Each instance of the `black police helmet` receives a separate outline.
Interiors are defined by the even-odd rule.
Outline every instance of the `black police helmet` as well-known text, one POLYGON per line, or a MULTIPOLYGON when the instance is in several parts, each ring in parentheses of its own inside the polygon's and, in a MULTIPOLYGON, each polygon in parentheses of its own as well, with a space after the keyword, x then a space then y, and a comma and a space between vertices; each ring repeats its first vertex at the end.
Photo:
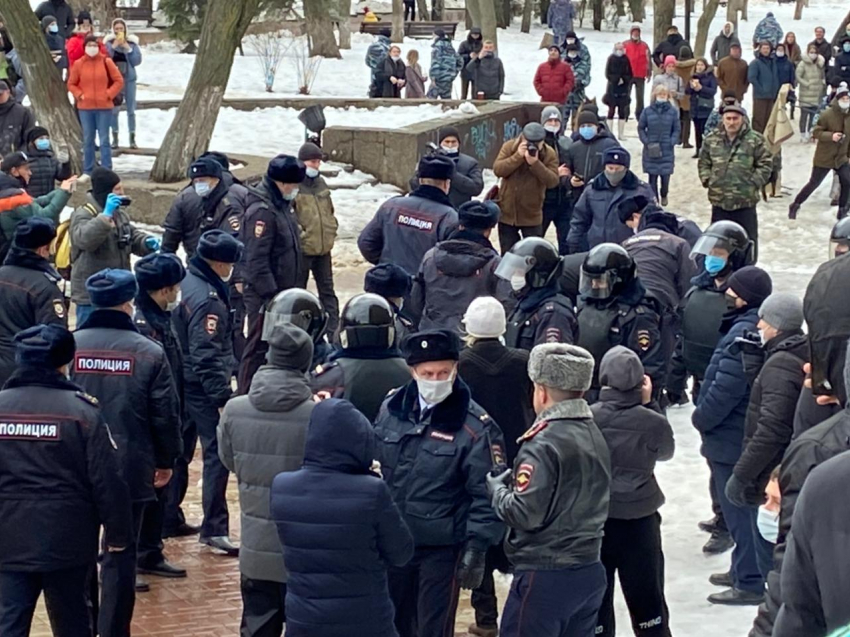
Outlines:
POLYGON ((635 264, 631 256, 622 246, 611 243, 603 243, 593 248, 587 255, 582 265, 581 273, 580 294, 587 298, 605 299, 617 295, 625 289, 635 278, 635 264))
POLYGON ((737 223, 729 220, 723 220, 712 223, 703 233, 696 243, 691 254, 692 258, 699 254, 706 255, 711 254, 711 248, 718 247, 729 252, 728 266, 733 271, 754 263, 754 246, 745 229, 737 223))
POLYGON ((388 301, 379 295, 368 293, 363 293, 353 297, 346 303, 340 316, 339 339, 343 349, 367 347, 387 348, 392 347, 395 340, 395 329, 394 312, 388 301))
POLYGON ((322 305, 316 296, 306 290, 298 288, 291 288, 277 294, 265 312, 262 339, 267 340, 273 328, 280 324, 290 324, 300 328, 309 334, 314 342, 319 342, 323 335, 328 321, 328 316, 322 305))
POLYGON ((846 217, 841 219, 833 226, 830 237, 830 258, 834 258, 848 252, 848 248, 850 248, 850 217, 846 217))
POLYGON ((504 255, 496 272, 497 275, 504 279, 509 280, 514 276, 524 275, 527 287, 534 289, 546 287, 549 283, 560 276, 563 261, 556 248, 548 241, 542 238, 530 237, 518 242, 504 255))

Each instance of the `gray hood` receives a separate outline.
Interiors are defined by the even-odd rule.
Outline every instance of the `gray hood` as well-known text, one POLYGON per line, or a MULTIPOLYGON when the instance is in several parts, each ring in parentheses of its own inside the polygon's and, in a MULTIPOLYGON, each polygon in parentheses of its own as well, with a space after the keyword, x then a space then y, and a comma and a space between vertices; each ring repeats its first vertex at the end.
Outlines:
POLYGON ((266 365, 258 370, 253 379, 249 393, 249 399, 253 407, 262 412, 283 412, 290 411, 307 400, 311 399, 312 395, 305 374, 299 371, 266 365))
POLYGON ((631 350, 623 346, 616 346, 610 350, 603 356, 600 366, 600 382, 603 387, 610 387, 624 392, 632 390, 642 385, 645 372, 639 357, 631 350))

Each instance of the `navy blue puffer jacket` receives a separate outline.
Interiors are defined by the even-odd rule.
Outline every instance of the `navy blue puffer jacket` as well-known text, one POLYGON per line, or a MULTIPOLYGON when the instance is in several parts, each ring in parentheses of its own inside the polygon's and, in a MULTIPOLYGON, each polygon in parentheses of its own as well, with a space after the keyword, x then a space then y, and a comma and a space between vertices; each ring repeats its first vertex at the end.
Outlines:
POLYGON ((351 637, 358 634, 376 637, 398 637, 393 621, 394 609, 388 592, 387 567, 405 565, 414 552, 412 538, 383 480, 369 472, 375 449, 373 430, 366 418, 346 400, 331 399, 318 404, 312 412, 306 440, 304 466, 299 471, 278 474, 272 484, 271 510, 284 550, 286 568, 289 574, 286 601, 286 637, 351 637))
POLYGON ((706 459, 734 465, 741 456, 745 427, 746 414, 751 388, 744 370, 743 359, 735 343, 735 339, 744 335, 744 331, 755 331, 758 320, 758 308, 743 308, 734 314, 724 316, 720 333, 725 333, 715 349, 707 370, 692 417, 692 422, 702 435, 701 453, 706 459))
POLYGON ((643 145, 642 160, 643 171, 650 175, 672 175, 674 171, 675 158, 674 149, 680 138, 680 119, 678 110, 673 107, 669 100, 654 100, 651 105, 642 111, 638 125, 638 131, 640 140, 643 145), (658 144, 653 147, 650 153, 650 145, 658 144))

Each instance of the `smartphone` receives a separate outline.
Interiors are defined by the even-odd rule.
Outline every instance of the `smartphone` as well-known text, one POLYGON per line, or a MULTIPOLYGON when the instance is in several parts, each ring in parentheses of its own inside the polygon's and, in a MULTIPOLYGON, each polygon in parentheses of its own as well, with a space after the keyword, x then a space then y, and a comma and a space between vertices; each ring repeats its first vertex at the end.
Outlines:
POLYGON ((830 395, 834 395, 835 392, 828 378, 828 368, 822 358, 814 358, 811 364, 812 388, 813 394, 817 396, 830 395))

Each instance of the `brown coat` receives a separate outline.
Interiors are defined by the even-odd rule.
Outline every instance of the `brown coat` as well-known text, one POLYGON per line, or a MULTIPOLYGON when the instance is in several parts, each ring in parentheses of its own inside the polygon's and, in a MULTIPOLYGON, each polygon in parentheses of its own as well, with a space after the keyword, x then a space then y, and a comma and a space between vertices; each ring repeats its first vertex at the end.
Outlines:
POLYGON ((542 141, 539 145, 539 161, 530 166, 517 151, 522 138, 518 137, 503 144, 493 168, 496 175, 502 179, 499 195, 499 203, 501 210, 500 222, 514 226, 533 226, 543 224, 542 207, 546 190, 559 185, 557 152, 542 141))
POLYGON ((717 63, 716 70, 716 75, 721 93, 727 90, 734 91, 739 102, 741 102, 749 87, 748 76, 748 64, 742 59, 736 59, 728 55, 717 63))
MULTIPOLYGON (((689 59, 685 60, 678 60, 676 66, 676 73, 682 80, 684 86, 686 87, 690 86, 690 81, 693 76, 696 63, 696 59, 689 59)), ((690 111, 690 95, 686 93, 679 97, 679 108, 685 111, 690 111)))
POLYGON ((86 55, 75 62, 71 68, 67 86, 75 99, 77 108, 81 110, 114 109, 113 99, 122 91, 124 79, 114 62, 109 58, 100 53, 93 58, 86 55))
POLYGON ((848 162, 848 155, 850 155, 850 111, 842 112, 837 104, 837 100, 833 100, 833 104, 821 114, 812 132, 813 138, 817 140, 817 144, 813 161, 815 167, 830 169, 835 169, 848 162), (832 135, 836 132, 844 132, 844 137, 841 142, 833 142, 832 135))

